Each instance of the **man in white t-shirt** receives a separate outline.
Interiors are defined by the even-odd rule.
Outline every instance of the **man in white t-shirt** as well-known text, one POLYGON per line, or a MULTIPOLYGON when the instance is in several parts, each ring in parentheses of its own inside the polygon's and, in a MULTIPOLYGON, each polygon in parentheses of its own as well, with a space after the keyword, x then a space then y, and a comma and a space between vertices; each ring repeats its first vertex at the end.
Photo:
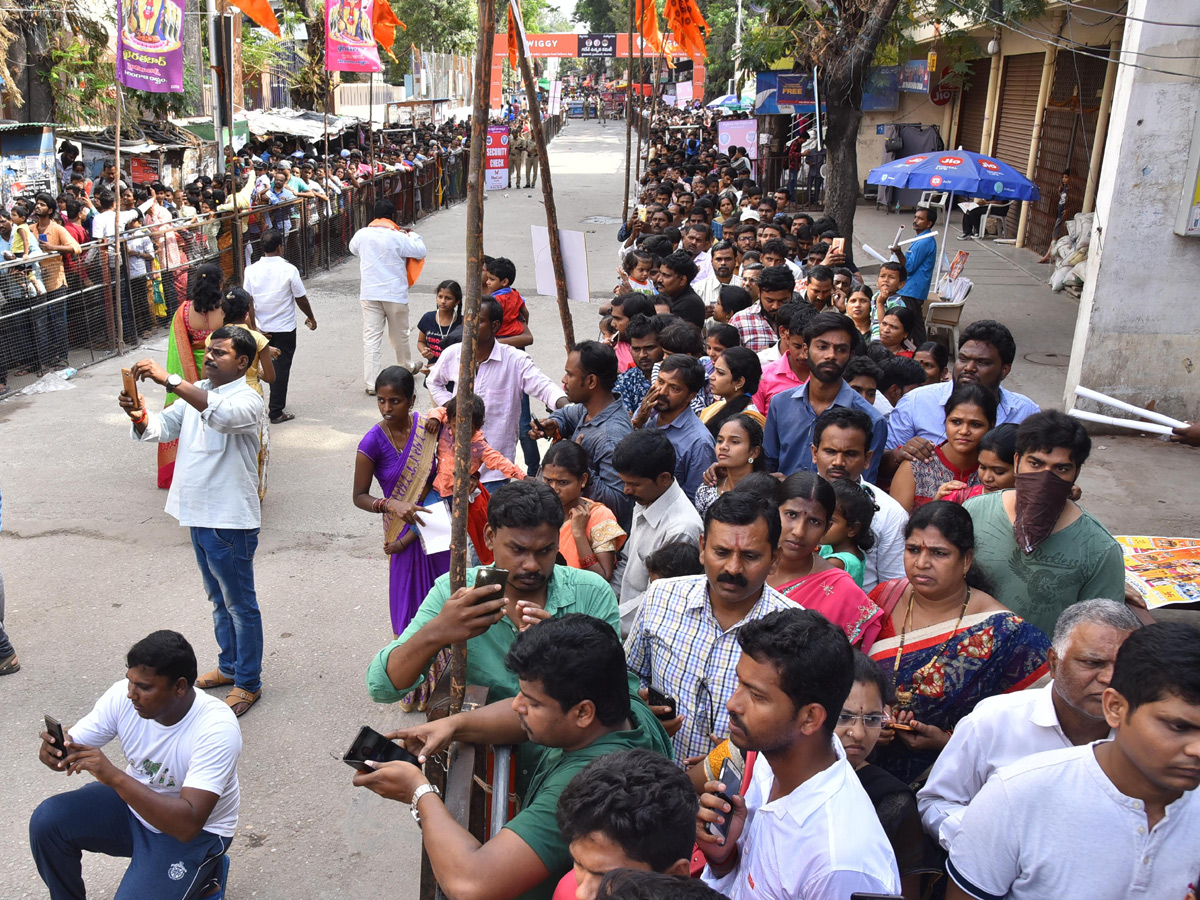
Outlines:
POLYGON ((947 900, 1082 898, 1090 900, 1124 900, 1133 896, 1166 900, 1196 896, 1194 887, 1200 868, 1200 678, 1200 629, 1187 624, 1152 624, 1130 634, 1118 652, 1112 678, 1102 700, 1105 719, 1114 732, 1114 739, 1033 755, 996 772, 969 804, 949 853, 947 900))
POLYGON ((768 897, 813 900, 846 900, 856 893, 899 895, 900 879, 895 855, 874 808, 833 729, 854 681, 854 654, 843 631, 815 611, 797 608, 778 611, 742 625, 737 637, 743 653, 737 664, 738 686, 727 703, 730 742, 741 751, 756 751, 750 778, 743 777, 740 789, 717 781, 706 782, 697 821, 697 844, 707 863, 701 878, 711 887, 733 900, 768 897), (710 830, 718 824, 728 829, 724 838, 710 830), (718 792, 728 792, 728 802, 718 792))
POLYGON ((294 415, 286 412, 290 370, 297 346, 297 305, 306 316, 305 326, 315 332, 317 325, 297 268, 283 257, 283 234, 270 228, 262 236, 262 257, 245 269, 243 286, 253 299, 257 329, 269 338, 270 346, 279 348, 281 354, 274 359, 275 379, 270 386, 268 413, 271 424, 279 424, 294 419, 294 415))
POLYGON ((184 898, 200 880, 211 878, 233 837, 237 825, 240 797, 236 767, 243 743, 237 719, 225 702, 196 691, 197 661, 190 643, 175 631, 155 631, 128 651, 126 678, 110 687, 86 716, 66 732, 66 748, 57 747, 51 734, 43 732, 38 759, 50 769, 73 774, 89 772, 96 780, 76 790, 56 794, 41 803, 30 818, 30 844, 35 862, 53 900, 86 897, 80 856, 83 850, 131 859, 116 897, 167 899, 184 898), (123 772, 109 760, 102 748, 116 738, 128 763, 123 772))
POLYGON ((396 211, 393 202, 379 199, 374 205, 374 218, 367 227, 359 229, 350 240, 348 250, 360 259, 360 302, 363 313, 364 377, 367 394, 374 394, 375 381, 381 368, 381 348, 383 332, 386 324, 398 365, 412 369, 409 341, 408 281, 407 264, 409 259, 425 260, 426 249, 422 238, 416 233, 398 226, 394 221, 396 211))

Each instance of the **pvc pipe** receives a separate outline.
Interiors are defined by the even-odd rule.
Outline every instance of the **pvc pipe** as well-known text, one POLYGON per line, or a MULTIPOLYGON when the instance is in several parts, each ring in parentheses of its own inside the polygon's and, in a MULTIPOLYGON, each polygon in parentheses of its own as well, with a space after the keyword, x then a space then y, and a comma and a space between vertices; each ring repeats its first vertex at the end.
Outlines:
POLYGON ((1072 409, 1067 415, 1086 421, 1151 433, 1171 436, 1173 432, 1169 426, 1108 416, 1077 409, 1072 409))
POLYGON ((1078 385, 1075 389, 1076 395, 1119 409, 1160 424, 1174 428, 1187 428, 1189 424, 1173 418, 1150 410, 1144 409, 1099 392, 1078 385))
POLYGON ((864 243, 865 244, 861 244, 862 249, 868 254, 882 263, 891 261, 883 256, 868 245, 864 243))

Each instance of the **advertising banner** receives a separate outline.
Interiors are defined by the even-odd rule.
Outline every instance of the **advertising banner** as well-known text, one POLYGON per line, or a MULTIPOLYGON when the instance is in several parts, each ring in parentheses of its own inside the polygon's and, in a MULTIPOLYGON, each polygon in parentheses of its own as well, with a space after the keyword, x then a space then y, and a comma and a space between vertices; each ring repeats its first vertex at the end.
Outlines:
POLYGON ((746 120, 723 120, 718 122, 718 139, 719 153, 728 155, 732 146, 744 147, 747 151, 749 158, 755 161, 758 157, 757 122, 754 118, 746 120))
POLYGON ((616 33, 607 33, 605 34, 579 34, 578 39, 578 57, 583 58, 613 58, 616 54, 616 33))
POLYGON ((129 88, 161 93, 183 91, 181 39, 185 0, 160 0, 156 3, 119 0, 117 7, 118 28, 117 33, 116 76, 119 82, 129 88))
POLYGON ((509 172, 510 134, 507 126, 493 126, 488 127, 485 149, 485 189, 490 190, 502 190, 509 187, 509 172))
POLYGON ((329 0, 326 9, 326 71, 375 72, 382 70, 373 29, 374 0, 329 0))
POLYGON ((904 92, 927 93, 929 89, 929 78, 928 63, 926 59, 906 61, 901 67, 899 90, 904 92))

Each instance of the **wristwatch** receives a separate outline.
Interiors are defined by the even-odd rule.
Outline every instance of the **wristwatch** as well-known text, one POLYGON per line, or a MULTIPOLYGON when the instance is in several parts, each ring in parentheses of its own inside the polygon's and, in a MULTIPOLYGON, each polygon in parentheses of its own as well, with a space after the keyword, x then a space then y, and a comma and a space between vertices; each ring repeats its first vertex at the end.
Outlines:
POLYGON ((431 792, 441 797, 440 790, 433 784, 427 783, 420 786, 414 791, 410 806, 412 816, 419 826, 422 820, 418 809, 419 800, 425 795, 431 792))
POLYGON ((168 374, 165 385, 169 392, 171 392, 183 382, 182 376, 176 373, 168 374))

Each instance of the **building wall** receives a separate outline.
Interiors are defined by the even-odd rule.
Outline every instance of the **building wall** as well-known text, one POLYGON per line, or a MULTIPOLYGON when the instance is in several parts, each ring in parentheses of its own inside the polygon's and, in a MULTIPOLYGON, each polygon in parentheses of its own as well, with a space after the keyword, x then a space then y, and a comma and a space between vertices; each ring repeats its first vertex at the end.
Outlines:
POLYGON ((1200 310, 1194 286, 1200 281, 1200 238, 1177 237, 1174 230, 1200 97, 1200 5, 1193 0, 1130 0, 1129 17, 1195 25, 1196 29, 1146 24, 1131 18, 1126 22, 1123 49, 1157 56, 1124 57, 1189 77, 1179 77, 1127 66, 1119 66, 1097 195, 1095 223, 1067 381, 1066 406, 1073 407, 1073 388, 1080 384, 1142 406, 1153 406, 1163 413, 1191 420, 1200 419, 1200 310))

